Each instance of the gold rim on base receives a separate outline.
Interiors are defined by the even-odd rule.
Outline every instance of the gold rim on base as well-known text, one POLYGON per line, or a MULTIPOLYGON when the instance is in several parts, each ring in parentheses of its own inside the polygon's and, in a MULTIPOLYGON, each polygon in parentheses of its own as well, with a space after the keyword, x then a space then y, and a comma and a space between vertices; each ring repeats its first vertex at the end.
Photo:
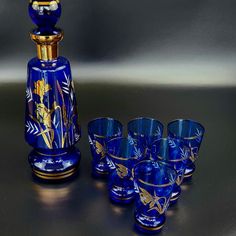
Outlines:
POLYGON ((77 168, 73 168, 73 169, 63 172, 59 173, 46 173, 36 170, 33 169, 33 174, 39 178, 47 180, 59 180, 67 178, 75 174, 77 170, 77 168))
POLYGON ((171 202, 178 200, 178 199, 180 195, 176 196, 178 197, 174 197, 170 199, 170 203, 171 202))
POLYGON ((102 172, 101 172, 97 170, 95 170, 96 174, 101 175, 108 175, 110 173, 106 171, 102 172))
POLYGON ((135 197, 134 196, 128 197, 124 198, 126 197, 121 197, 111 196, 111 198, 115 198, 114 199, 122 201, 131 200, 135 197))
POLYGON ((188 174, 184 175, 184 178, 187 178, 192 177, 193 173, 188 174))
POLYGON ((157 231, 162 229, 164 225, 164 223, 161 225, 157 227, 148 227, 141 224, 136 221, 136 224, 141 228, 148 231, 157 231))

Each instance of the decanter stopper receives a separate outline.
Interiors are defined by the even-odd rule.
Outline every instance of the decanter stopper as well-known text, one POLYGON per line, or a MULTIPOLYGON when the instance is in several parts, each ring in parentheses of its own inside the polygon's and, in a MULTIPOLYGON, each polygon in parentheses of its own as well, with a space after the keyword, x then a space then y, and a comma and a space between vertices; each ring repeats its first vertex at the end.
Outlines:
POLYGON ((42 0, 44 1, 35 1, 31 0, 29 4, 29 14, 32 20, 38 27, 32 31, 30 35, 32 40, 36 43, 37 47, 37 54, 39 59, 46 61, 52 60, 57 58, 59 54, 58 44, 63 38, 63 34, 62 30, 55 27, 55 26, 59 19, 61 15, 61 5, 59 0, 48 1, 42 0))
POLYGON ((79 165, 80 159, 80 151, 74 146, 80 140, 80 128, 78 120, 78 112, 76 99, 69 61, 65 58, 58 55, 58 43, 63 39, 63 32, 55 26, 61 15, 61 5, 59 0, 52 1, 48 0, 35 1, 31 0, 29 4, 29 16, 38 27, 30 32, 31 38, 37 45, 37 57, 30 60, 28 64, 28 76, 26 94, 25 136, 26 141, 33 147, 33 151, 29 155, 29 160, 33 173, 41 179, 52 180, 58 180, 67 178, 75 174, 79 165))
POLYGON ((55 26, 59 19, 61 15, 61 5, 59 0, 54 0, 48 1, 50 0, 40 0, 38 1, 30 0, 29 7, 29 14, 32 20, 38 27, 38 31, 41 32, 41 35, 49 35, 54 34, 55 26))

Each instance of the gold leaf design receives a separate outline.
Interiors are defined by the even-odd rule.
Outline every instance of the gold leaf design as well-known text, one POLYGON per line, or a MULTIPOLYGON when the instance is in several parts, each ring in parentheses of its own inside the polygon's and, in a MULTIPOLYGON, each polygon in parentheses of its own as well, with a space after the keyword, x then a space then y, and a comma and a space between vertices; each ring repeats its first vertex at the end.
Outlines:
POLYGON ((148 205, 149 205, 149 210, 147 211, 156 210, 159 214, 163 214, 167 205, 168 200, 164 197, 159 198, 154 190, 154 196, 153 196, 146 190, 140 187, 140 197, 141 201, 145 206, 148 205), (163 199, 164 199, 164 203, 163 206, 161 205, 160 200, 163 199))
POLYGON ((42 103, 37 104, 36 102, 36 113, 37 119, 39 122, 44 124, 47 128, 51 127, 51 113, 50 109, 49 109, 42 103))
POLYGON ((50 149, 54 148, 52 146, 52 142, 51 137, 50 139, 47 135, 47 132, 49 136, 49 132, 52 130, 49 131, 47 128, 47 130, 43 130, 43 127, 42 129, 41 125, 38 120, 34 118, 34 117, 30 115, 31 119, 33 120, 39 125, 40 129, 41 132, 36 136, 38 136, 42 135, 43 138, 45 143, 49 149, 50 149))
POLYGON ((62 107, 62 118, 64 122, 64 124, 67 128, 68 125, 68 123, 67 110, 65 104, 64 97, 61 87, 58 81, 57 82, 57 87, 62 99, 63 104, 62 107))
POLYGON ((101 143, 100 143, 97 141, 95 141, 96 154, 97 153, 99 155, 101 155, 101 159, 105 157, 105 150, 101 143))
POLYGON ((56 109, 60 109, 60 107, 54 102, 51 110, 46 107, 43 103, 36 103, 36 117, 38 122, 46 127, 45 131, 41 129, 41 133, 38 134, 37 136, 43 135, 42 136, 48 148, 52 149, 52 145, 54 138, 54 131, 52 128, 52 124, 51 115, 56 109))
MULTIPOLYGON (((64 98, 61 87, 58 81, 57 82, 57 88, 61 96, 62 100, 63 103, 61 107, 57 105, 56 101, 53 102, 51 109, 48 107, 44 105, 43 99, 45 94, 50 90, 51 90, 51 86, 45 82, 44 78, 41 79, 34 83, 35 89, 34 87, 33 93, 38 95, 40 98, 40 103, 35 103, 36 105, 36 116, 37 117, 33 118, 40 126, 40 134, 36 135, 38 136, 42 135, 43 138, 48 148, 53 149, 52 144, 54 140, 54 130, 52 126, 52 114, 57 110, 61 111, 60 112, 61 136, 61 147, 64 148, 66 141, 67 138, 68 140, 68 131, 70 127, 73 123, 73 119, 74 115, 71 116, 71 120, 69 122, 68 118, 67 111, 65 104, 64 98), (66 131, 63 130, 63 128, 62 124, 64 124, 66 131), (41 124, 45 125, 44 126, 44 127, 40 125, 41 124)), ((102 158, 105 157, 105 152, 102 151, 101 154, 102 154, 102 158)), ((55 96, 54 99, 55 100, 55 96)))
POLYGON ((49 84, 48 85, 42 77, 42 80, 38 80, 38 81, 34 83, 35 88, 33 92, 33 93, 38 95, 39 96, 40 96, 41 103, 43 102, 43 98, 44 94, 48 92, 51 88, 49 84))
POLYGON ((177 180, 176 178, 176 183, 177 185, 181 185, 182 182, 184 178, 184 175, 178 175, 177 180))
POLYGON ((189 147, 190 145, 190 160, 193 162, 195 162, 198 156, 198 148, 196 147, 192 147, 190 143, 189 147))
POLYGON ((123 178, 127 176, 128 174, 128 168, 127 168, 121 164, 115 164, 117 168, 116 171, 117 169, 117 173, 120 178, 123 178))

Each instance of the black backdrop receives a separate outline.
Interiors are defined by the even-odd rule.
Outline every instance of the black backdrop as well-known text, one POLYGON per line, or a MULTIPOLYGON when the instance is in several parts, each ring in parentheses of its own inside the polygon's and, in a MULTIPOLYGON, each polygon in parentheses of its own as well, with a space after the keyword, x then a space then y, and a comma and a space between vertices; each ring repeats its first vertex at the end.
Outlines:
MULTIPOLYGON (((236 4, 235 0, 121 0, 101 0, 97 1, 93 0, 62 0, 63 12, 61 19, 58 25, 64 29, 66 34, 63 45, 63 54, 75 60, 84 61, 102 61, 106 60, 113 61, 132 58, 137 58, 144 61, 147 58, 168 57, 203 56, 211 54, 219 57, 232 56, 236 51, 236 13, 235 15, 236 4)), ((21 58, 25 60, 35 54, 34 48, 29 40, 28 32, 33 26, 28 16, 27 9, 28 0, 15 1, 0 0, 0 59, 5 60, 9 58, 17 60, 21 58)))

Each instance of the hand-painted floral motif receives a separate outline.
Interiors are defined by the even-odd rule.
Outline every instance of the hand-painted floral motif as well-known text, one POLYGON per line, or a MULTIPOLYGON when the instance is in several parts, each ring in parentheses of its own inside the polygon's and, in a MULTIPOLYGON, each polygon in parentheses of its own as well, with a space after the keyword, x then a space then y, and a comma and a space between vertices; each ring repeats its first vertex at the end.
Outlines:
POLYGON ((148 212, 154 210, 158 212, 159 214, 163 214, 168 206, 168 202, 166 198, 164 197, 158 197, 158 196, 154 190, 154 196, 151 194, 146 190, 140 187, 139 186, 140 196, 141 202, 146 206, 147 204, 149 208, 148 212))
POLYGON ((105 150, 105 149, 102 145, 102 144, 97 141, 95 141, 96 154, 97 153, 99 155, 101 155, 101 159, 103 159, 104 158, 106 153, 105 150))
POLYGON ((123 179, 125 177, 128 175, 128 168, 124 166, 121 164, 115 164, 116 166, 116 170, 119 177, 123 179))
POLYGON ((26 90, 26 96, 28 104, 28 116, 26 120, 26 135, 29 141, 36 141, 43 148, 53 149, 54 148, 64 148, 74 144, 75 142, 79 140, 80 136, 76 103, 73 86, 73 84, 70 80, 69 75, 68 77, 65 72, 61 75, 64 75, 67 86, 65 88, 65 84, 61 85, 59 81, 52 78, 52 82, 48 83, 49 79, 45 79, 43 78, 34 82, 32 87, 28 86, 26 90), (37 140, 41 137, 44 143, 44 144, 38 141, 37 140), (35 132, 37 130, 40 132, 35 132))
POLYGON ((35 89, 34 89, 33 93, 38 95, 40 97, 40 101, 43 102, 43 98, 46 92, 47 93, 51 88, 49 84, 46 84, 45 80, 43 79, 41 80, 39 80, 36 82, 34 84, 35 89))

